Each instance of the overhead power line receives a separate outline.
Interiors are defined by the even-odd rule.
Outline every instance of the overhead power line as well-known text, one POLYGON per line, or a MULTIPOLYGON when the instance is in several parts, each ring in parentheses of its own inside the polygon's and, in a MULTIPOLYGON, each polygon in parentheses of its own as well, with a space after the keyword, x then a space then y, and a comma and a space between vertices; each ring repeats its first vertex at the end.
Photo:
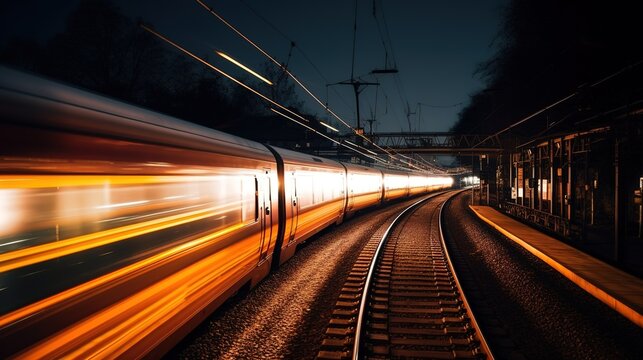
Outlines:
MULTIPOLYGON (((494 134, 488 136, 484 139, 472 147, 474 148, 480 145, 490 139, 496 137, 505 132, 523 123, 548 110, 574 97, 580 93, 580 91, 575 91, 569 95, 537 111, 518 121, 499 131, 494 134)), ((643 59, 633 64, 628 65, 609 75, 589 85, 590 88, 597 86, 641 64, 643 64, 643 59)))
MULTIPOLYGON (((290 46, 295 48, 322 79, 325 83, 329 83, 329 81, 319 68, 310 58, 307 54, 295 40, 289 37, 289 36, 261 14, 244 0, 239 1, 246 6, 251 12, 275 31, 283 38, 292 45, 290 46)), ((348 109, 350 106, 345 99, 337 90, 333 88, 332 90, 344 104, 348 109)))
MULTIPOLYGON (((400 159, 387 150, 381 147, 363 134, 351 126, 328 107, 315 95, 293 74, 273 57, 264 50, 230 23, 227 21, 212 8, 206 4, 201 0, 194 0, 200 5, 239 36, 254 47, 283 71, 308 93, 316 101, 330 114, 352 131, 356 135, 364 139, 372 145, 388 155, 391 159, 406 163, 406 162, 400 159)), ((412 166, 419 169, 421 169, 416 166, 412 166)))
POLYGON ((290 120, 339 145, 351 150, 355 151, 364 156, 384 164, 388 164, 388 162, 376 156, 375 157, 346 145, 333 139, 302 122, 293 118, 293 116, 305 122, 309 122, 305 118, 282 105, 276 102, 235 78, 199 57, 159 32, 144 24, 140 24, 141 28, 174 47, 183 53, 215 71, 242 87, 285 112, 291 115, 291 116, 285 114, 271 107, 270 110, 290 120))
POLYGON ((194 0, 210 13, 222 22, 239 36, 254 47, 261 53, 286 73, 313 98, 330 114, 354 132, 358 132, 350 126, 347 122, 342 119, 329 108, 303 84, 300 80, 273 57, 265 51, 258 45, 246 36, 240 31, 216 12, 213 8, 209 6, 200 0, 194 0))
POLYGON ((274 105, 300 119, 306 122, 310 121, 298 114, 271 99, 252 88, 235 78, 216 67, 189 51, 170 39, 144 24, 140 24, 140 27, 176 48, 185 54, 222 75, 235 83, 274 105))

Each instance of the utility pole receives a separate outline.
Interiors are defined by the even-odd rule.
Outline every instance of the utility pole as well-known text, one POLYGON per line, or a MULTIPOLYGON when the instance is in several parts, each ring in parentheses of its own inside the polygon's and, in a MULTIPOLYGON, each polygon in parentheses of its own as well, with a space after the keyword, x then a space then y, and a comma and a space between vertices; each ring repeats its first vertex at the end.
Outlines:
MULTIPOLYGON (((381 85, 377 82, 362 82, 352 78, 349 80, 343 81, 335 84, 340 85, 352 85, 354 91, 356 107, 356 130, 358 134, 363 135, 363 128, 361 127, 360 118, 359 93, 364 90, 363 86, 376 85, 381 85)), ((360 141, 361 137, 357 137, 357 141, 360 141)))
MULTIPOLYGON (((379 82, 366 82, 355 79, 354 71, 355 65, 356 38, 357 26, 357 0, 355 0, 354 22, 353 35, 352 62, 350 79, 329 85, 351 85, 354 91, 356 107, 356 131, 358 135, 356 140, 360 145, 363 139, 359 135, 363 135, 364 131, 360 122, 360 117, 359 94, 364 90, 366 86, 374 85, 376 86, 380 85, 379 82)), ((370 72, 372 74, 398 73, 397 69, 386 69, 375 69, 370 72)))

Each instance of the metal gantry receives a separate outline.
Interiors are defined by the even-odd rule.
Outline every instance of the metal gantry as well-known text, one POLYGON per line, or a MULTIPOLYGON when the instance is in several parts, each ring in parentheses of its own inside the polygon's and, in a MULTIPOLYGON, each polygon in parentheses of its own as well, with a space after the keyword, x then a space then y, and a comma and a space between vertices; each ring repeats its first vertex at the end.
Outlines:
POLYGON ((490 137, 482 134, 460 134, 449 132, 388 132, 384 133, 376 133, 372 135, 372 140, 381 147, 394 149, 397 153, 434 153, 460 155, 487 154, 500 152, 502 148, 501 142, 497 136, 490 137))

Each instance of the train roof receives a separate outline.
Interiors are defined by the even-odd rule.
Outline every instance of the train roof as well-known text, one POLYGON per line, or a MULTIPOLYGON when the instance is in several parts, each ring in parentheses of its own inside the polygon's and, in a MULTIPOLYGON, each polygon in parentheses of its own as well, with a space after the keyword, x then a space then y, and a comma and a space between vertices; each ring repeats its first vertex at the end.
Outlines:
POLYGON ((358 164, 348 163, 342 162, 342 164, 346 167, 348 171, 363 172, 377 173, 381 175, 383 170, 378 168, 371 167, 358 164))
POLYGON ((335 168, 343 170, 344 168, 341 163, 336 161, 321 157, 289 150, 282 148, 271 146, 277 153, 281 156, 285 163, 301 165, 307 165, 315 167, 335 168))
POLYGON ((385 174, 383 175, 407 175, 407 177, 410 173, 410 171, 395 170, 389 169, 384 169, 381 171, 385 174))
POLYGON ((178 146, 207 151, 228 152, 232 155, 242 155, 244 150, 262 158, 274 160, 274 157, 266 147, 260 143, 249 140, 195 124, 94 93, 0 65, 0 109, 4 122, 10 122, 22 125, 26 124, 51 128, 111 136, 121 138, 178 146))

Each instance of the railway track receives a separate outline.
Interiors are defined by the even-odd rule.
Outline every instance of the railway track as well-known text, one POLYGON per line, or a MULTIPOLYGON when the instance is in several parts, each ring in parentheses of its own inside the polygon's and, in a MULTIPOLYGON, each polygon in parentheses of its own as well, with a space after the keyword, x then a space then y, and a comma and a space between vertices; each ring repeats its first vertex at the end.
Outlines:
POLYGON ((381 226, 361 252, 342 290, 333 313, 318 355, 318 359, 405 358, 434 358, 445 359, 456 358, 489 359, 493 358, 470 310, 445 249, 441 226, 441 214, 443 206, 456 192, 449 192, 427 197, 411 205, 391 221, 381 226))

